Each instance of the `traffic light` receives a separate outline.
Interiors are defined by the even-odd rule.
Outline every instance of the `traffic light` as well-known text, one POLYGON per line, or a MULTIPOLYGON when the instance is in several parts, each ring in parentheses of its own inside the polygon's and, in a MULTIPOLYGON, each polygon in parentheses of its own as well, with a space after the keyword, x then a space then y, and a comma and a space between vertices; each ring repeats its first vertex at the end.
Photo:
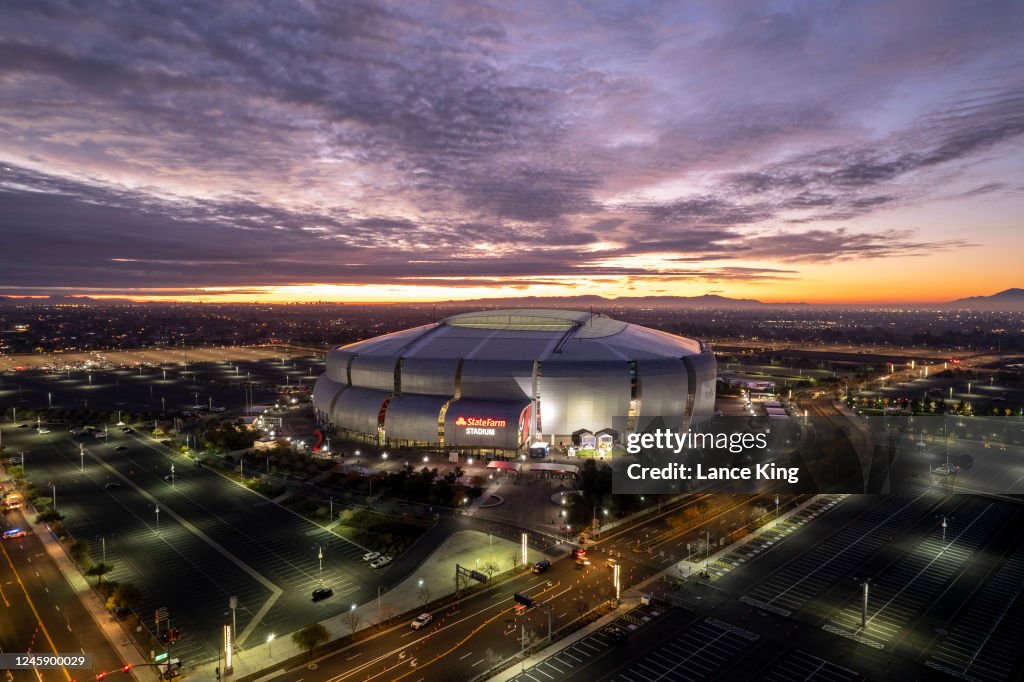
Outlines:
POLYGON ((177 641, 181 636, 181 628, 179 627, 173 627, 172 641, 177 641))
POLYGON ((161 641, 165 644, 169 643, 171 641, 170 638, 170 630, 166 630, 161 633, 161 641))

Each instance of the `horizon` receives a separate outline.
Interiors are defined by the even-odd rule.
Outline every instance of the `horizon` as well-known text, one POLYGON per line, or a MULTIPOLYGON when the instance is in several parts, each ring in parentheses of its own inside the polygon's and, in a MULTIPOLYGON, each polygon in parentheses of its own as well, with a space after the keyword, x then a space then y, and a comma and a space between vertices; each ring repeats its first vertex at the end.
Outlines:
POLYGON ((109 295, 93 296, 86 294, 59 294, 20 296, 0 292, 0 297, 19 302, 47 302, 54 300, 72 303, 76 300, 102 302, 125 302, 133 304, 158 303, 166 304, 255 305, 426 305, 434 304, 467 305, 478 303, 495 304, 504 300, 519 301, 526 299, 535 299, 539 302, 550 302, 557 305, 559 300, 586 297, 598 297, 611 304, 621 300, 639 300, 666 298, 679 298, 684 301, 712 297, 742 303, 747 301, 764 306, 851 307, 861 306, 868 307, 920 307, 948 305, 962 300, 973 299, 987 299, 999 294, 1024 291, 1023 287, 1013 287, 991 294, 962 296, 955 300, 932 301, 778 301, 759 299, 741 299, 715 294, 707 294, 685 297, 670 295, 630 296, 602 296, 598 294, 568 294, 560 296, 547 296, 525 295, 498 297, 493 296, 474 299, 377 300, 273 300, 249 299, 231 300, 198 296, 194 298, 183 298, 179 296, 134 298, 129 295, 109 295))
POLYGON ((1024 6, 1003 1, 980 6, 908 1, 794 8, 591 4, 575 9, 523 2, 501 9, 443 3, 432 10, 385 2, 274 8, 218 6, 199 13, 177 4, 166 8, 30 3, 0 9, 0 237, 0 295, 69 294, 154 301, 418 303, 528 296, 702 296, 832 305, 929 305, 1013 288, 1024 246, 1024 185, 1024 120, 1021 115, 1024 6))

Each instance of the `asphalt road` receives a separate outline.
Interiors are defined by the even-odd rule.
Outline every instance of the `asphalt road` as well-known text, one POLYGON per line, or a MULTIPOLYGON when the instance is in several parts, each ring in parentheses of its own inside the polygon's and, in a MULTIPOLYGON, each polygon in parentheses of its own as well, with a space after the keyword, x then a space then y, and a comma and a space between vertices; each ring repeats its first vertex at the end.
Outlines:
MULTIPOLYGON (((40 676, 44 680, 92 679, 96 673, 120 669, 124 661, 103 635, 55 564, 50 560, 40 539, 30 531, 24 538, 4 540, 0 548, 0 597, 3 601, 3 616, 0 620, 0 647, 6 653, 59 653, 66 654, 89 653, 93 655, 93 668, 43 671, 40 676)), ((5 527, 29 528, 21 510, 9 510, 4 515, 5 527)), ((35 674, 29 671, 13 672, 14 680, 38 680, 35 674)), ((123 644, 130 645, 126 636, 123 644)))

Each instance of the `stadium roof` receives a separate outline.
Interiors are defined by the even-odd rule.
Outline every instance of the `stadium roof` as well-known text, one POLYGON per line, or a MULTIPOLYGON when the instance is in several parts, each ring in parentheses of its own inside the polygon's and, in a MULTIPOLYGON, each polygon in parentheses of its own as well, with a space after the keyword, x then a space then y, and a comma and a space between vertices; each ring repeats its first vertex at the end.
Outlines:
POLYGON ((550 309, 508 309, 472 312, 453 316, 439 322, 347 345, 343 350, 364 356, 505 361, 560 360, 569 361, 607 361, 677 357, 700 353, 700 343, 689 339, 613 319, 597 313, 550 309))

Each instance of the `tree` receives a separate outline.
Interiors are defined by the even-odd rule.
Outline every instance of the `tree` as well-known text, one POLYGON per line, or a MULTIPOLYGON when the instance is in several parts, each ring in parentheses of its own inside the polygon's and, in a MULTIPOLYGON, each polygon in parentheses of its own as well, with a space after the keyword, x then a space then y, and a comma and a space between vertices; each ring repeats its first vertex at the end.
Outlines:
POLYGON ((348 627, 353 638, 360 624, 361 617, 358 611, 353 608, 343 614, 343 620, 348 627))
POLYGON ((575 600, 575 608, 580 617, 588 610, 588 604, 583 598, 575 600))
POLYGON ((117 586, 114 594, 115 606, 123 608, 134 608, 141 600, 142 595, 138 587, 131 583, 122 583, 117 586))
POLYGON ((85 539, 78 539, 69 546, 69 552, 72 558, 79 564, 85 564, 89 561, 90 547, 89 542, 85 539))
POLYGON ((493 561, 488 561, 481 565, 481 570, 488 575, 489 578, 493 578, 494 575, 499 572, 499 567, 497 563, 493 561))
POLYGON ((36 523, 49 523, 62 521, 61 520, 65 517, 56 510, 52 508, 48 508, 36 516, 36 523))
POLYGON ((432 594, 431 590, 424 584, 419 586, 418 590, 418 594, 421 605, 425 607, 430 601, 432 594))
POLYGON ((311 657, 316 648, 329 640, 329 634, 325 626, 319 623, 314 623, 292 634, 293 643, 301 649, 307 651, 311 657))
POLYGON ((113 567, 109 564, 101 562, 89 567, 86 571, 86 575, 99 578, 97 585, 102 583, 103 576, 111 571, 113 567))

